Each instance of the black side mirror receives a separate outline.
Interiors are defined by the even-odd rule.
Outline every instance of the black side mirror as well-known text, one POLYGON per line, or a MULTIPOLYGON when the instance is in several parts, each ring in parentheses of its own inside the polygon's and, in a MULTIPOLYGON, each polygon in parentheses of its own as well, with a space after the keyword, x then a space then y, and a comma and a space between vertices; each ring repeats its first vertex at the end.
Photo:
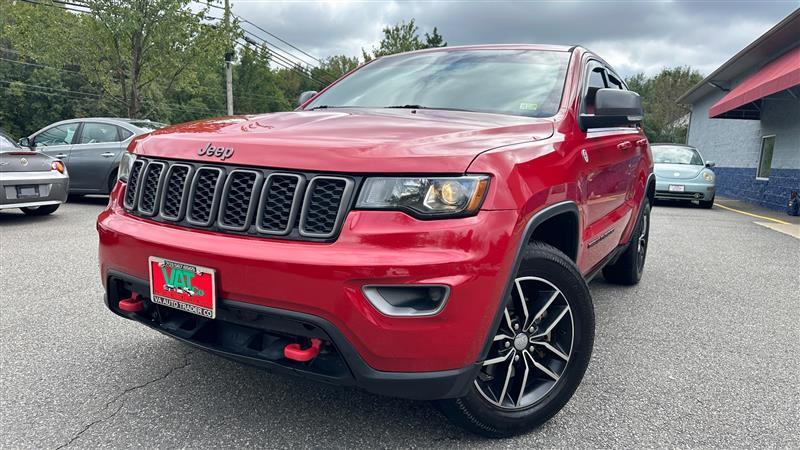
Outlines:
POLYGON ((643 118, 643 111, 641 101, 641 97, 635 92, 616 89, 604 88, 598 90, 595 96, 595 114, 580 114, 580 127, 585 131, 592 128, 610 127, 628 125, 641 122, 643 118))
POLYGON ((297 106, 300 106, 307 102, 307 101, 318 93, 318 91, 305 91, 300 94, 298 101, 297 106))
POLYGON ((18 144, 22 147, 31 147, 33 146, 33 142, 27 137, 23 137, 18 140, 18 144))
POLYGON ((716 165, 714 161, 710 161, 710 160, 705 162, 705 166, 708 168, 712 168, 716 165))

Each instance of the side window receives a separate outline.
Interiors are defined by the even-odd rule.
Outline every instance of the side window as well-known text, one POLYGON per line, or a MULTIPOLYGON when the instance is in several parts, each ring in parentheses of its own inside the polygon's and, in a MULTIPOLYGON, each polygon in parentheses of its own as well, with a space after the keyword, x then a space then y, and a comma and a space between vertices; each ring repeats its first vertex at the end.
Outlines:
POLYGON ((763 136, 761 146, 760 158, 757 175, 757 179, 768 179, 770 175, 774 148, 775 138, 774 134, 769 136, 763 136))
POLYGON ((611 72, 606 72, 608 84, 609 85, 608 87, 617 89, 622 90, 627 90, 624 86, 622 82, 615 76, 610 73, 611 72))
POLYGON ((35 136, 34 141, 34 147, 41 147, 71 144, 80 123, 69 123, 50 128, 35 136))
POLYGON ((133 132, 121 127, 117 127, 119 135, 119 141, 123 141, 127 139, 133 135, 133 132))
POLYGON ((103 143, 118 142, 119 139, 116 125, 109 124, 88 122, 90 123, 85 123, 80 136, 78 144, 88 144, 103 143))
POLYGON ((598 90, 607 87, 605 70, 596 64, 590 64, 589 69, 590 70, 587 75, 587 84, 584 96, 583 108, 583 112, 589 114, 593 114, 595 109, 595 97, 598 90))

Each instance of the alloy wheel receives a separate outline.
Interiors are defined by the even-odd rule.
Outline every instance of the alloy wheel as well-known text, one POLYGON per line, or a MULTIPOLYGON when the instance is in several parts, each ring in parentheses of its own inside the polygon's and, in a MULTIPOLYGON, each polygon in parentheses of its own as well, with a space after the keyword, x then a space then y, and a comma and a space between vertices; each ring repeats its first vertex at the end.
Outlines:
POLYGON ((475 382, 478 392, 489 402, 502 409, 515 410, 523 409, 538 403, 556 386, 563 375, 569 362, 574 339, 574 323, 568 299, 553 283, 538 277, 519 277, 514 280, 515 286, 511 301, 504 310, 504 316, 494 338, 490 352, 475 382))

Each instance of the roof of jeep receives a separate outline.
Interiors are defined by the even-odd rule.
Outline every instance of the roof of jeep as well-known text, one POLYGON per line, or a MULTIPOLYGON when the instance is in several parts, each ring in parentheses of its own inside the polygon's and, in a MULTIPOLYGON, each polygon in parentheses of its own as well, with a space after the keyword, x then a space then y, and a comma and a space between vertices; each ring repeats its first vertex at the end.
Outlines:
POLYGON ((455 51, 482 50, 533 50, 550 51, 569 52, 578 46, 572 45, 560 45, 538 44, 481 44, 479 45, 467 45, 457 46, 437 47, 426 49, 400 53, 384 56, 384 58, 412 53, 442 52, 455 51))

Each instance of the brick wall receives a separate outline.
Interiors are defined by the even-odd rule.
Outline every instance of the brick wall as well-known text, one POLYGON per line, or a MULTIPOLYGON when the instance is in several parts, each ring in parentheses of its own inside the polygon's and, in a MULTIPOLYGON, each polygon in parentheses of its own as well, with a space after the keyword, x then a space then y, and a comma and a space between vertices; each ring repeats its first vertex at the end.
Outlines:
POLYGON ((721 195, 736 198, 763 206, 771 209, 784 210, 791 191, 800 191, 800 169, 772 169, 769 180, 756 180, 756 168, 715 167, 717 193, 721 195))

